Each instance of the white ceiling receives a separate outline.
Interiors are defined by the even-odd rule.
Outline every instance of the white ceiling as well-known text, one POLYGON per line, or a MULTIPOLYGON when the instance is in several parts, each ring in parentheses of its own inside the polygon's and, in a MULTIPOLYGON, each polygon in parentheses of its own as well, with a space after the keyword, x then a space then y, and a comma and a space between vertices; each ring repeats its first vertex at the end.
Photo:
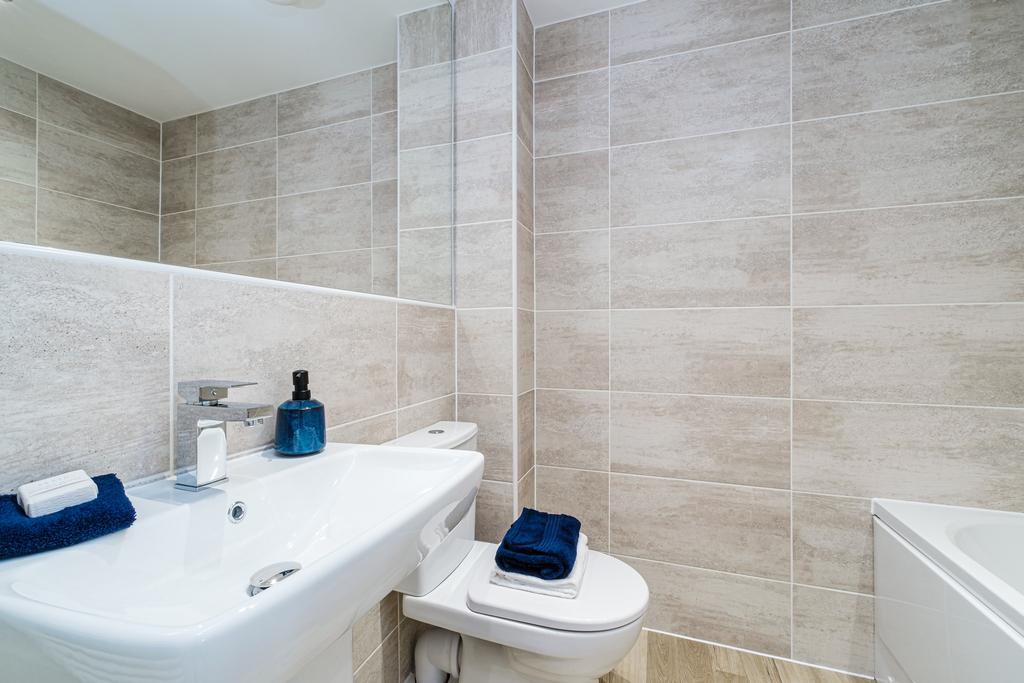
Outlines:
MULTIPOLYGON (((523 0, 535 26, 539 27, 633 3, 639 0, 523 0)), ((725 3, 730 0, 721 0, 725 3)))
POLYGON ((396 15, 437 4, 442 0, 296 0, 296 6, 275 5, 268 0, 16 0, 0 3, 0 56, 162 122, 396 60, 396 15))

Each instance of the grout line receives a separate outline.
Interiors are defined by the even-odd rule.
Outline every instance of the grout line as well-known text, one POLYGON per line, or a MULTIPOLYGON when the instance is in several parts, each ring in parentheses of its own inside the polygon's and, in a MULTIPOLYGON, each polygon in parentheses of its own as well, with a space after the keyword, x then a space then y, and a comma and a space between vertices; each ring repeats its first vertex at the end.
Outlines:
POLYGON ((40 136, 39 111, 39 73, 34 71, 35 75, 36 92, 35 105, 35 156, 34 201, 34 242, 37 246, 39 242, 39 189, 40 185, 39 168, 40 146, 39 142, 40 136))
POLYGON ((789 544, 790 574, 789 635, 790 657, 795 657, 795 592, 792 585, 795 580, 795 528, 794 497, 792 492, 794 476, 793 468, 794 420, 794 317, 793 313, 794 289, 794 223, 793 219, 794 199, 794 70, 793 66, 794 44, 793 21, 794 13, 793 2, 790 2, 790 30, 788 36, 789 82, 789 219, 789 378, 789 401, 788 405, 789 419, 789 459, 788 475, 790 491, 789 500, 789 544))
POLYGON ((1024 305, 1024 301, 992 301, 988 302, 956 302, 888 303, 796 305, 790 306, 778 304, 758 306, 754 305, 720 306, 699 306, 668 308, 627 308, 615 307, 610 309, 596 308, 562 309, 538 309, 537 313, 564 314, 605 312, 609 311, 619 313, 698 311, 731 310, 790 310, 849 309, 907 308, 964 307, 991 306, 1013 306, 1024 305))
MULTIPOLYGON (((280 256, 280 181, 279 164, 280 156, 279 152, 280 134, 280 94, 274 94, 275 126, 274 148, 275 156, 275 186, 274 201, 275 209, 274 213, 275 257, 280 256)), ((274 267, 274 273, 275 279, 280 279, 280 262, 275 258, 274 267)), ((371 86, 371 103, 372 101, 372 84, 371 86)), ((198 171, 195 176, 198 178, 198 171)), ((372 278, 371 280, 371 290, 372 288, 372 278)))
MULTIPOLYGON (((612 298, 612 235, 611 226, 612 204, 612 106, 611 47, 612 43, 611 32, 611 12, 607 13, 608 68, 606 100, 607 128, 607 166, 608 170, 606 190, 607 222, 607 256, 608 260, 607 277, 606 305, 609 310, 606 333, 607 373, 609 388, 612 384, 612 322, 610 313, 612 298)), ((612 430, 611 395, 610 390, 607 396, 607 431, 606 460, 609 473, 607 479, 607 535, 609 552, 613 551, 612 534, 612 478, 610 474, 612 459, 612 430)))
MULTIPOLYGON (((37 126, 37 132, 40 125, 44 125, 79 137, 95 143, 103 145, 145 160, 161 163, 159 156, 155 158, 121 146, 104 139, 100 138, 69 128, 47 121, 40 120, 38 117, 38 102, 37 104, 37 115, 35 119, 37 126)), ((18 114, 24 116, 24 114, 18 114)))
POLYGON ((193 142, 195 166, 194 181, 195 185, 193 203, 193 241, 194 243, 193 266, 198 262, 198 231, 199 223, 198 219, 199 203, 199 164, 200 162, 198 154, 198 124, 199 118, 197 114, 193 118, 194 138, 193 142))
POLYGON ((869 18, 904 12, 930 6, 948 3, 952 0, 938 0, 905 7, 900 7, 888 10, 822 23, 798 28, 794 26, 792 31, 796 32, 831 26, 838 24, 857 21, 869 18))
POLYGON ((125 210, 153 217, 159 218, 159 214, 146 211, 84 196, 54 189, 49 187, 41 187, 37 184, 36 189, 45 191, 53 194, 57 194, 111 207, 125 210))
MULTIPOLYGON (((512 64, 511 83, 512 120, 511 161, 511 189, 512 236, 511 291, 513 307, 511 327, 512 412, 512 458, 511 469, 513 482, 511 515, 513 520, 521 506, 519 498, 519 478, 526 475, 519 472, 521 422, 519 412, 519 308, 518 248, 519 236, 518 232, 519 214, 519 182, 520 144, 518 140, 519 118, 518 96, 519 76, 518 61, 512 64)), ((519 14, 517 6, 512 13, 512 30, 513 50, 517 51, 519 14)))
POLYGON ((173 474, 175 470, 176 428, 176 412, 177 396, 175 380, 174 359, 175 340, 174 335, 175 301, 175 276, 172 272, 168 277, 169 297, 168 322, 169 326, 168 343, 168 367, 169 413, 168 417, 169 423, 168 446, 168 473, 173 474))
MULTIPOLYGON (((163 124, 159 124, 159 146, 161 159, 158 165, 158 179, 157 242, 157 262, 163 262, 163 255, 162 240, 164 232, 164 219, 163 215, 164 201, 163 183, 164 177, 163 146, 164 128, 163 124)), ((195 197, 193 197, 193 205, 195 202, 195 197)), ((195 177, 199 174, 194 173, 195 177)))

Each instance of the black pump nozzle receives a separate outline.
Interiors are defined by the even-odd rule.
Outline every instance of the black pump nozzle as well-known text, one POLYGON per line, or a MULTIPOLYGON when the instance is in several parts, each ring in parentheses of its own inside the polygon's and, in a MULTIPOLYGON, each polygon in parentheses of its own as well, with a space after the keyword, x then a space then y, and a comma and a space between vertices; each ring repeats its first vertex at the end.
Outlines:
POLYGON ((293 385, 292 400, 307 400, 311 399, 311 393, 308 387, 308 371, 304 370, 297 370, 292 373, 293 381, 293 385))

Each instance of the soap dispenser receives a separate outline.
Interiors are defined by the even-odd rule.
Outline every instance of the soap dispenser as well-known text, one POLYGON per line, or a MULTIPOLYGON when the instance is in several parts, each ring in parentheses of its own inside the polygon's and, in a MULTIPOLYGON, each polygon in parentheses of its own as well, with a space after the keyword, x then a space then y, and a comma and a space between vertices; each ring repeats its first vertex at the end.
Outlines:
POLYGON ((275 448, 281 455, 290 456, 310 455, 321 452, 325 448, 326 438, 324 404, 311 398, 309 387, 308 373, 305 369, 292 372, 293 382, 292 400, 286 401, 279 406, 277 413, 275 441, 275 448))

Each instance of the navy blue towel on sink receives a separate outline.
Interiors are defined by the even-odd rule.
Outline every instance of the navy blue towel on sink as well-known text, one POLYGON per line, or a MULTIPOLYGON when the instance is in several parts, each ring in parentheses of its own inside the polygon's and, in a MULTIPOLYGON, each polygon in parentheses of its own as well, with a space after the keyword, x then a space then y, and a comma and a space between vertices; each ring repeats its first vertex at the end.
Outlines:
POLYGON ((0 496, 0 560, 17 557, 74 545, 127 528, 133 524, 136 518, 136 512, 116 475, 108 474, 93 478, 98 488, 97 497, 92 501, 69 507, 54 513, 34 518, 29 518, 18 504, 15 495, 0 496))
POLYGON ((570 575, 575 564, 581 525, 580 521, 573 516, 545 513, 525 507, 521 514, 508 531, 500 544, 495 557, 498 567, 503 571, 523 574, 547 580, 563 579, 570 575))

